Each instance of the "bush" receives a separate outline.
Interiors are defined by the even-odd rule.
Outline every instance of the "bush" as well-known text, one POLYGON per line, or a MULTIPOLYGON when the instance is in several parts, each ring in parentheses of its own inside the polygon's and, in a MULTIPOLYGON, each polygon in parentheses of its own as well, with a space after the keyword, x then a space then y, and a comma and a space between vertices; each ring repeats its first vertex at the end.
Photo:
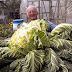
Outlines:
POLYGON ((0 37, 7 37, 7 38, 12 36, 13 32, 13 22, 11 22, 11 23, 3 25, 4 24, 0 24, 0 37))

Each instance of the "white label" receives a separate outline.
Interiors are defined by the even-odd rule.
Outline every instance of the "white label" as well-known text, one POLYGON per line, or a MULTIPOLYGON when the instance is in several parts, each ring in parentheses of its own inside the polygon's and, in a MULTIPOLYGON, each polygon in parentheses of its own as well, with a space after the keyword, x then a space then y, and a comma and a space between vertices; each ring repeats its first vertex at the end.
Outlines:
POLYGON ((16 24, 17 23, 13 24, 13 30, 17 30, 18 28, 17 27, 18 23, 16 24))

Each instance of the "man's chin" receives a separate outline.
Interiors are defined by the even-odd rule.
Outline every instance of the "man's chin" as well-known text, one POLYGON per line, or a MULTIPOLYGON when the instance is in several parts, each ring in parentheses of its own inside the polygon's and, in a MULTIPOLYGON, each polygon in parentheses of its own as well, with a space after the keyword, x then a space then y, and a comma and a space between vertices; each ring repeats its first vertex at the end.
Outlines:
POLYGON ((35 19, 30 19, 33 20, 37 20, 35 19))

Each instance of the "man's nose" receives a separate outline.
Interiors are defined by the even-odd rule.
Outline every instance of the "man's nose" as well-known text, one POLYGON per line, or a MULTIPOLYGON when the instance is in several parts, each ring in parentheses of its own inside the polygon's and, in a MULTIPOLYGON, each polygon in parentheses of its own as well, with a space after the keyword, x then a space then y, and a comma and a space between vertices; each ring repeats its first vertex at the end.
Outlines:
POLYGON ((32 14, 33 14, 32 10, 31 13, 32 14))

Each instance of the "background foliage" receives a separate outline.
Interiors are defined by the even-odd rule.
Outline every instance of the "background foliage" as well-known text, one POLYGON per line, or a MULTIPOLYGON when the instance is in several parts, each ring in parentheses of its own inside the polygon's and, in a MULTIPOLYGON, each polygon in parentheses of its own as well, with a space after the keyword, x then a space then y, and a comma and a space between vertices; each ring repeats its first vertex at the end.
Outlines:
POLYGON ((3 25, 4 24, 0 24, 0 37, 7 37, 7 38, 12 36, 13 32, 13 22, 11 22, 11 23, 3 25))

